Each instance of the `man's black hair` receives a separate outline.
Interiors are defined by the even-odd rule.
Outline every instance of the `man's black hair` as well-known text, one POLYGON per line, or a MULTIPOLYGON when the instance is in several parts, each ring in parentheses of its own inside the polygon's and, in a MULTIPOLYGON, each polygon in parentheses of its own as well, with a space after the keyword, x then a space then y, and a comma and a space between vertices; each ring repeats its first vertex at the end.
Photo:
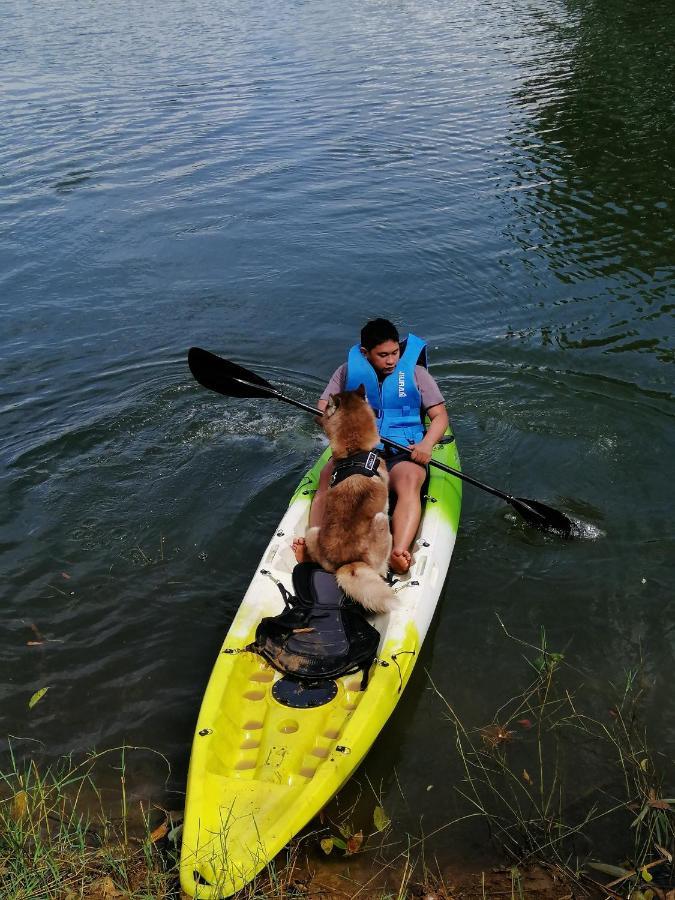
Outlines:
POLYGON ((388 320, 381 318, 377 318, 366 323, 361 332, 361 346, 369 351, 374 347, 387 341, 394 341, 399 344, 399 334, 395 326, 388 320))

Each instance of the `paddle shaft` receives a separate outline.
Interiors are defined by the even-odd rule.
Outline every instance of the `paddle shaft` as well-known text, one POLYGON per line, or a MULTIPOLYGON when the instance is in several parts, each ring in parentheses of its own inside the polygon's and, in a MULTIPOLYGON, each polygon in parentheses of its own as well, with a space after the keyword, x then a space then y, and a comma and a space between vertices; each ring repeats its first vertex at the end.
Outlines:
MULTIPOLYGON (((188 354, 188 363, 193 375, 204 387, 226 396, 245 398, 270 398, 277 399, 317 416, 324 416, 322 411, 285 395, 256 373, 201 348, 191 347, 188 354)), ((551 507, 538 501, 511 495, 484 483, 460 471, 431 459, 429 464, 507 502, 531 525, 569 537, 574 534, 574 524, 568 517, 551 507)), ((385 445, 410 454, 411 447, 383 438, 385 445)))
MULTIPOLYGON (((515 497, 486 484, 472 477, 461 471, 431 459, 429 464, 441 470, 509 502, 517 502, 515 497)), ((300 401, 285 395, 270 385, 267 389, 270 395, 284 402, 322 418, 322 411, 300 401)), ((409 453, 411 448, 381 436, 381 442, 390 447, 409 453)), ((260 386, 237 377, 230 376, 232 380, 240 383, 245 386, 259 390, 260 386)))

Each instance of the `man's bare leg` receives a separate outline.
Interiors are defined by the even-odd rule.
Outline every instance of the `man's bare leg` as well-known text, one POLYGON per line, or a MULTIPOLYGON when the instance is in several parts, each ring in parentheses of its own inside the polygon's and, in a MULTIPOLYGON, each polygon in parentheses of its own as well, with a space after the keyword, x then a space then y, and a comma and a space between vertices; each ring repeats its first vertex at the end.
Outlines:
MULTIPOLYGON (((325 508, 327 493, 330 487, 330 480, 334 471, 334 464, 331 457, 322 470, 320 474, 318 487, 313 499, 310 510, 308 528, 315 527, 320 527, 322 521, 325 508)), ((310 561, 304 537, 298 537, 293 540, 292 546, 297 562, 305 562, 310 561)))
POLYGON ((421 504, 420 491, 426 476, 426 470, 414 462, 402 461, 393 466, 390 472, 390 487, 396 495, 397 499, 392 519, 392 529, 393 543, 390 564, 392 570, 398 574, 403 574, 409 570, 412 560, 410 548, 418 529, 421 516, 421 504))
POLYGON ((318 487, 313 499, 310 511, 308 527, 320 527, 322 521, 325 508, 327 495, 330 488, 330 481, 335 470, 335 466, 332 457, 331 457, 323 468, 320 474, 318 487))

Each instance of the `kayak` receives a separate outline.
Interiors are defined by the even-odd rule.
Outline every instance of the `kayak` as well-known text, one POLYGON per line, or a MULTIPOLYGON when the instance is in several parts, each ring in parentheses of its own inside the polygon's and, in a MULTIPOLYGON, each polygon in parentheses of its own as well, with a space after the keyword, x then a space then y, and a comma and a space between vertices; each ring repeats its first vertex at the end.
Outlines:
MULTIPOLYGON (((251 881, 322 808, 344 784, 367 753, 395 707, 412 671, 441 593, 455 543, 461 507, 461 480, 432 466, 423 496, 422 518, 412 550, 413 563, 408 574, 394 577, 395 610, 369 619, 381 635, 377 655, 366 680, 358 673, 336 678, 333 694, 318 705, 299 709, 280 701, 275 685, 283 678, 260 654, 248 650, 262 617, 275 616, 285 610, 281 585, 290 593, 296 561, 291 547, 293 539, 305 533, 311 503, 321 470, 331 455, 328 447, 298 486, 250 584, 224 642, 207 685, 195 731, 189 769, 180 866, 181 887, 190 896, 204 900, 228 897, 251 881)), ((450 430, 433 451, 433 460, 459 469, 459 456, 450 430)))

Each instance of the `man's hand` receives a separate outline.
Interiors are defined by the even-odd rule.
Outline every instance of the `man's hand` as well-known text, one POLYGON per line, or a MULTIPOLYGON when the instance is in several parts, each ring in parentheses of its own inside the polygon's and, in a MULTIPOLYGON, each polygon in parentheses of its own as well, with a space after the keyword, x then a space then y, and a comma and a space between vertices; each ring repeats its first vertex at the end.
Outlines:
POLYGON ((430 462, 434 445, 433 441, 429 442, 426 437, 423 440, 416 444, 410 445, 410 456, 411 460, 422 465, 426 465, 430 462))
POLYGON ((441 438, 448 426, 449 422, 447 412, 444 404, 438 404, 426 411, 430 420, 430 424, 424 438, 418 443, 411 445, 410 450, 411 459, 419 464, 426 465, 430 462, 434 446, 441 438))

